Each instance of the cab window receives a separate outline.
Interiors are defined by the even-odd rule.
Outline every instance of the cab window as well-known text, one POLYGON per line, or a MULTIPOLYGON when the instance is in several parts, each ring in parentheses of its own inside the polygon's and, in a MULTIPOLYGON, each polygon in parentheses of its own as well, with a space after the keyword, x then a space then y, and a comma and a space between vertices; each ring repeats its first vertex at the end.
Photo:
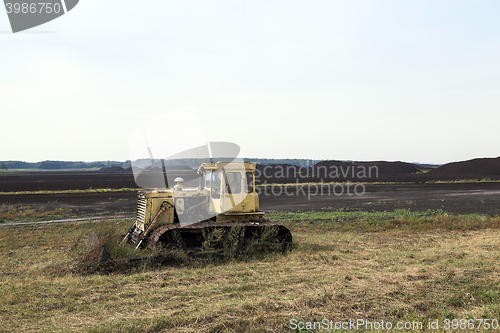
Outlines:
POLYGON ((250 193, 254 192, 254 174, 251 172, 247 172, 246 175, 246 180, 245 187, 246 193, 250 193))
POLYGON ((227 172, 226 175, 226 188, 228 193, 234 194, 241 193, 241 174, 238 172, 227 172))
POLYGON ((206 173, 205 178, 205 188, 209 189, 210 187, 211 189, 211 184, 212 170, 208 170, 206 173))
POLYGON ((216 171, 212 172, 211 191, 211 197, 215 199, 220 198, 221 192, 221 171, 219 170, 214 170, 216 171))

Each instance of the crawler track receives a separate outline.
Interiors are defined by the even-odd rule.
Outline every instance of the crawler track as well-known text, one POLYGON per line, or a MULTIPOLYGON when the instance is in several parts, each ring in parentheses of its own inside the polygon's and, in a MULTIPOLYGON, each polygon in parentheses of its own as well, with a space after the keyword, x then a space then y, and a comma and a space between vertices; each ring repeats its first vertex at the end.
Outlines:
MULTIPOLYGON (((227 223, 201 222, 182 227, 178 224, 163 225, 157 228, 151 233, 147 239, 147 247, 154 249, 161 244, 167 247, 171 247, 177 244, 175 232, 179 236, 188 248, 200 248, 205 234, 209 234, 216 230, 222 230, 225 235, 236 225, 244 229, 245 238, 250 238, 262 235, 267 229, 276 228, 276 240, 281 244, 282 250, 287 250, 291 247, 292 241, 292 235, 288 228, 280 224, 272 223, 265 220, 260 222, 233 222, 227 223)), ((139 244, 140 240, 140 234, 137 228, 132 234, 130 239, 133 244, 139 244)))

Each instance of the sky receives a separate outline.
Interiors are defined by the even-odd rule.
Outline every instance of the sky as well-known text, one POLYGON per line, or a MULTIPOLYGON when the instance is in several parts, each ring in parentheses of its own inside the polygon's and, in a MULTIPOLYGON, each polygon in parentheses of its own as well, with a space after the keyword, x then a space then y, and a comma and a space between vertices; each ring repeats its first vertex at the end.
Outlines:
POLYGON ((196 108, 205 141, 225 141, 237 144, 243 157, 332 159, 369 161, 376 160, 439 163, 500 156, 499 136, 500 112, 500 1, 269 1, 175 1, 81 0, 73 10, 50 22, 16 34, 12 33, 6 11, 0 8, 0 160, 21 160, 33 162, 47 160, 85 161, 130 159, 130 141, 139 125, 147 134, 148 124, 155 123, 155 146, 164 145, 175 151, 181 142, 188 141, 193 131, 183 118, 165 117, 188 108, 196 108))

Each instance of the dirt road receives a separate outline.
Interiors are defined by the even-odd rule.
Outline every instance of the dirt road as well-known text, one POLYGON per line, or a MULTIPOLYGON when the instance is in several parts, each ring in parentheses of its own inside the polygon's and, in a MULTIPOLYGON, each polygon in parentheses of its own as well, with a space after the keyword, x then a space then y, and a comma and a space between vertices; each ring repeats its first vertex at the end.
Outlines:
MULTIPOLYGON (((348 209, 353 210, 376 211, 392 211, 396 209, 408 208, 414 211, 420 211, 441 209, 454 214, 484 214, 495 215, 500 214, 500 183, 456 183, 434 184, 381 184, 357 186, 355 195, 354 186, 344 186, 342 196, 340 187, 310 185, 266 187, 260 187, 260 208, 264 211, 292 211, 348 209)), ((71 208, 76 215, 87 215, 125 213, 133 213, 136 208, 136 192, 118 192, 112 193, 45 194, 15 195, 0 195, 0 205, 4 208, 20 206, 42 206, 47 209, 62 208, 71 208)))

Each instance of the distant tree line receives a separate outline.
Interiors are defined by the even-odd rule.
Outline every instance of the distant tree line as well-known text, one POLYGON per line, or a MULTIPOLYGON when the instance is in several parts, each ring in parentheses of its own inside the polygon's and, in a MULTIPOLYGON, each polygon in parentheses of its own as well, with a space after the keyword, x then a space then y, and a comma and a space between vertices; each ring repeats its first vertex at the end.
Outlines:
POLYGON ((323 161, 323 160, 301 159, 279 159, 257 158, 253 159, 249 158, 245 158, 244 160, 246 161, 257 162, 257 163, 262 165, 279 164, 286 164, 300 166, 312 166, 319 162, 323 161))
MULTIPOLYGON (((233 158, 184 158, 180 159, 171 159, 163 160, 163 166, 189 166, 193 168, 197 168, 201 163, 213 163, 219 161, 231 161, 233 158)), ((278 159, 256 158, 243 158, 244 161, 257 163, 262 165, 277 164, 289 164, 299 166, 311 166, 323 160, 297 159, 278 159)), ((158 167, 162 168, 162 159, 156 159, 153 160, 149 159, 140 159, 133 162, 134 166, 138 166, 144 168, 149 166, 158 167)))
POLYGON ((0 165, 4 165, 7 169, 31 169, 50 170, 73 169, 82 169, 101 168, 105 167, 118 166, 123 167, 126 163, 119 161, 100 161, 92 162, 70 161, 54 161, 46 160, 48 161, 35 162, 13 161, 0 161, 0 165))
MULTIPOLYGON (((6 170, 9 169, 31 169, 50 170, 75 169, 108 168, 114 166, 118 166, 126 169, 132 167, 132 161, 97 161, 93 162, 71 161, 58 161, 46 160, 48 161, 35 162, 13 161, 0 161, 0 169, 6 170)), ((243 158, 244 161, 253 162, 263 165, 276 164, 289 164, 299 166, 312 166, 322 160, 298 159, 280 159, 258 158, 243 158)), ((185 158, 181 159, 163 160, 164 166, 175 166, 186 165, 194 168, 198 167, 201 163, 207 163, 221 161, 231 161, 231 158, 218 158, 214 159, 206 158, 185 158)), ((134 165, 145 168, 149 166, 162 167, 162 160, 156 159, 152 161, 149 159, 141 159, 134 161, 134 165)))

